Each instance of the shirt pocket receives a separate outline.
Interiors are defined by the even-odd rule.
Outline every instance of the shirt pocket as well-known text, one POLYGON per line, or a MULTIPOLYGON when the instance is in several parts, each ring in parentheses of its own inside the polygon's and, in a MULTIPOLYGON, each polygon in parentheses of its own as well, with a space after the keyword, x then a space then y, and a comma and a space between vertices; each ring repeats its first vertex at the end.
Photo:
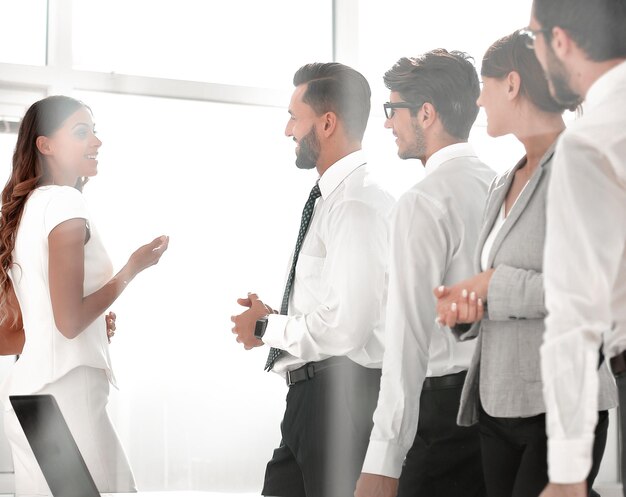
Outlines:
POLYGON ((301 254, 300 253, 296 268, 296 275, 294 285, 294 299, 298 300, 298 308, 308 308, 311 301, 317 303, 321 300, 323 288, 322 285, 322 278, 325 262, 325 258, 301 254))

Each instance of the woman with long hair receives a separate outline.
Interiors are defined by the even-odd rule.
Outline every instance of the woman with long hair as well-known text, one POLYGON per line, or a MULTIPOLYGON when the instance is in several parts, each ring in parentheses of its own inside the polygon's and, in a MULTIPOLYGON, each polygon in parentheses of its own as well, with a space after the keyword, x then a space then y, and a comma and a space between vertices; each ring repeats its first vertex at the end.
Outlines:
POLYGON ((14 462, 16 495, 47 495, 50 491, 8 400, 9 395, 36 394, 51 394, 55 397, 99 490, 103 492, 127 492, 136 490, 133 475, 106 410, 110 383, 116 385, 110 362, 105 312, 134 277, 148 267, 156 264, 168 246, 169 238, 162 236, 135 251, 121 270, 114 276, 111 262, 89 215, 81 190, 87 179, 97 174, 97 154, 102 143, 95 134, 91 110, 80 101, 64 96, 52 96, 34 103, 25 114, 19 130, 11 175, 2 193, 0 228, 0 342, 2 354, 21 354, 0 390, 0 399, 5 405, 5 431, 11 447, 14 462))
MULTIPOLYGON (((478 102, 487 115, 487 133, 494 137, 513 134, 524 147, 525 154, 513 168, 495 179, 490 189, 475 258, 476 275, 451 287, 435 289, 439 319, 461 339, 479 339, 465 382, 458 417, 459 425, 478 424, 486 488, 489 497, 537 497, 548 482, 545 413, 540 370, 540 353, 546 313, 543 282, 543 253, 546 229, 546 197, 555 145, 565 126, 562 115, 566 108, 551 97, 548 84, 526 36, 518 31, 495 42, 484 55, 481 71, 483 86, 478 102)), ((617 404, 615 386, 605 363, 600 370, 599 422, 596 431, 593 466, 588 477, 589 491, 597 474, 606 442, 608 422, 607 410, 617 404)))

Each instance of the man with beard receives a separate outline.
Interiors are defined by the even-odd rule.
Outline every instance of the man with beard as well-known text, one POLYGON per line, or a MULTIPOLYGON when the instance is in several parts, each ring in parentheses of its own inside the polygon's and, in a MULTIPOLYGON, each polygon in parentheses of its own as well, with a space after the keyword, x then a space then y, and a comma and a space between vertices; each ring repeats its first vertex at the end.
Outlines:
POLYGON ((361 145, 370 110, 370 87, 361 73, 338 63, 304 65, 297 71, 293 81, 295 88, 289 107, 290 116, 285 133, 296 142, 296 165, 303 169, 316 168, 320 176, 306 203, 279 313, 273 311, 254 294, 238 301, 249 310, 232 318, 237 339, 247 349, 265 344, 271 345, 266 368, 285 377, 289 387, 285 415, 281 425, 282 441, 267 465, 263 495, 293 497, 345 497, 353 493, 366 450, 379 388, 383 351, 382 334, 387 275, 388 235, 388 218, 394 199, 378 186, 369 175, 361 145))
MULTIPOLYGON (((530 24, 525 31, 545 72, 555 99, 568 103, 584 100, 584 114, 564 131, 556 148, 548 194, 544 276, 546 306, 548 313, 542 351, 542 375, 547 413, 549 483, 541 497, 584 496, 588 494, 586 479, 592 465, 594 432, 598 417, 598 350, 602 348, 617 379, 621 407, 622 443, 626 442, 626 353, 626 174, 626 0, 534 0, 530 24)), ((622 482, 626 481, 626 451, 622 448, 622 482)))
POLYGON ((452 333, 436 324, 434 287, 450 284, 473 275, 473 259, 489 185, 496 174, 478 159, 467 139, 478 112, 476 101, 480 92, 476 70, 466 53, 437 49, 412 59, 402 58, 384 76, 384 83, 390 91, 390 101, 384 105, 387 119, 384 125, 393 131, 401 159, 420 159, 425 168, 426 177, 405 193, 397 203, 392 217, 388 301, 386 315, 385 350, 380 396, 374 418, 375 423, 355 496, 360 497, 458 497, 485 496, 478 427, 458 427, 456 421, 462 388, 474 349, 474 342, 456 342, 452 333))

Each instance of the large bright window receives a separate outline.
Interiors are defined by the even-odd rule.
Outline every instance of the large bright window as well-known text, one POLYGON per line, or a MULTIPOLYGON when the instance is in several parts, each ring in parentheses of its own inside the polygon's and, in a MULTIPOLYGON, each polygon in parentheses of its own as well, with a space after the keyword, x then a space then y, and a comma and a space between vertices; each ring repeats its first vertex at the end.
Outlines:
POLYGON ((46 40, 47 0, 0 0, 0 62, 19 64, 38 65, 44 65, 46 61, 46 40))
POLYGON ((475 59, 478 69, 485 50, 499 38, 527 25, 529 20, 532 0, 518 0, 514 2, 504 2, 497 0, 482 0, 478 2, 471 2, 455 0, 441 0, 437 2, 408 2, 404 0, 388 0, 384 2, 359 2, 359 38, 358 47, 359 61, 365 75, 373 81, 382 81, 383 74, 401 57, 412 57, 435 48, 444 48, 448 50, 460 50, 470 54, 475 59))
POLYGON ((91 93, 77 93, 92 109, 103 145, 99 157, 99 174, 85 189, 92 213, 117 268, 123 264, 134 249, 161 234, 171 235, 170 248, 158 266, 140 274, 112 309, 118 314, 118 330, 111 350, 121 390, 115 396, 115 420, 141 489, 256 489, 261 483, 266 459, 280 439, 278 430, 286 387, 278 377, 263 372, 265 349, 246 353, 231 334, 230 315, 240 312, 235 299, 255 290, 269 302, 279 302, 287 259, 296 237, 300 214, 298 208, 316 178, 313 172, 298 171, 294 165, 294 143, 282 134, 288 114, 281 109, 91 93))
POLYGON ((284 88, 290 81, 297 61, 331 60, 332 56, 332 0, 271 0, 261 1, 239 0, 81 0, 74 2, 73 21, 73 51, 74 67, 81 69, 249 86, 284 88))

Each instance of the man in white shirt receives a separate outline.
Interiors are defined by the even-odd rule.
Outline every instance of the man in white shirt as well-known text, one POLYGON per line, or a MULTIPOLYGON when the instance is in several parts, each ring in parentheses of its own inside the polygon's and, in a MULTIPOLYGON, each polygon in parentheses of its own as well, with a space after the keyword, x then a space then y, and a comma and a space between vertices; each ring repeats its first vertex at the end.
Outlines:
POLYGON ((353 493, 366 450, 379 389, 383 350, 382 336, 387 277, 388 238, 388 217, 395 201, 369 177, 361 145, 370 110, 370 88, 364 77, 355 70, 338 63, 304 65, 294 76, 295 89, 289 107, 290 118, 285 133, 296 141, 296 165, 301 168, 316 168, 320 176, 304 208, 302 221, 279 315, 262 303, 254 293, 239 302, 250 309, 232 318, 237 339, 247 348, 268 344, 271 348, 266 367, 285 377, 289 387, 286 410, 281 427, 282 441, 267 466, 263 495, 294 497, 344 497, 353 493))
POLYGON ((478 159, 467 138, 478 113, 476 102, 480 92, 476 70, 466 54, 438 49, 413 59, 402 58, 384 76, 385 85, 391 90, 390 101, 385 104, 386 127, 393 130, 400 158, 418 158, 425 167, 426 177, 400 197, 392 216, 388 302, 386 316, 385 349, 381 390, 369 446, 355 494, 359 497, 423 497, 472 497, 485 495, 481 464, 479 435, 476 427, 458 427, 456 420, 463 383, 475 344, 456 342, 452 334, 436 323, 434 288, 470 276, 473 270, 473 259, 489 184, 496 174, 478 159))
POLYGON ((599 350, 602 346, 617 378, 623 415, 626 411, 626 382, 623 355, 626 343, 626 0, 535 0, 528 31, 555 98, 564 102, 575 102, 584 99, 583 116, 570 125, 562 135, 556 149, 548 197, 544 271, 545 297, 548 314, 542 349, 542 374, 547 412, 549 483, 541 496, 587 496, 588 490, 585 481, 591 467, 594 430, 597 422, 599 350))

